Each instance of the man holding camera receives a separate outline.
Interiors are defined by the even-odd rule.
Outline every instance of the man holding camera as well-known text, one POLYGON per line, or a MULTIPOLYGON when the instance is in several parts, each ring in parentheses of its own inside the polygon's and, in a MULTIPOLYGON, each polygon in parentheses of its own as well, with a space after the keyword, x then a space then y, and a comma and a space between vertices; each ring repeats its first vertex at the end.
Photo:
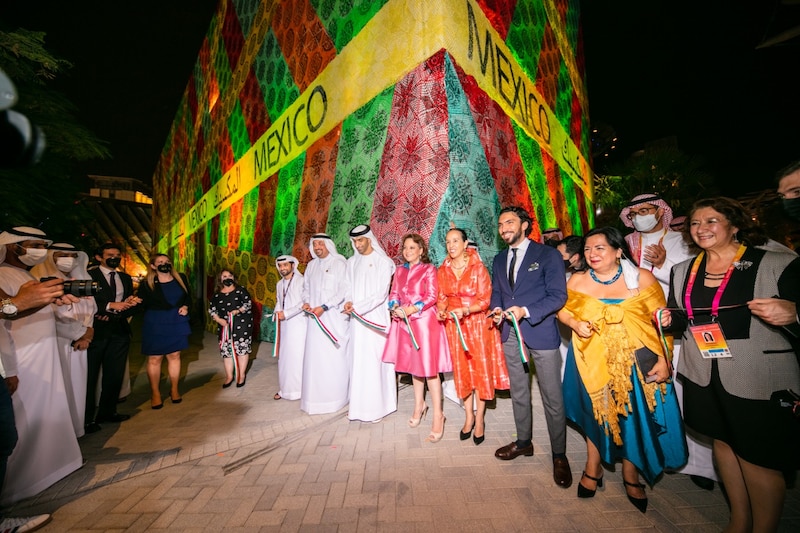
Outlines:
POLYGON ((0 233, 0 288, 8 297, 2 301, 3 318, 13 318, 4 325, 9 337, 2 349, 3 364, 9 392, 13 394, 13 408, 19 442, 9 457, 5 485, 0 496, 0 503, 7 504, 35 495, 80 467, 83 461, 70 418, 63 376, 58 354, 54 314, 51 305, 42 305, 23 311, 17 309, 14 301, 24 285, 36 280, 28 271, 46 257, 47 247, 51 242, 42 231, 36 228, 21 226, 0 233))
POLYGON ((116 270, 121 265, 121 248, 113 243, 105 243, 96 251, 95 258, 100 264, 97 268, 89 270, 90 277, 99 284, 100 290, 94 297, 97 307, 94 323, 94 338, 88 349, 88 373, 85 421, 87 434, 101 430, 99 423, 108 422, 120 422, 130 419, 129 415, 116 413, 116 407, 123 381, 126 377, 125 371, 131 338, 131 330, 128 319, 134 312, 140 300, 133 295, 133 285, 130 275, 116 270), (101 367, 103 373, 99 403, 96 403, 95 393, 101 367), (95 405, 99 405, 95 416, 95 405))

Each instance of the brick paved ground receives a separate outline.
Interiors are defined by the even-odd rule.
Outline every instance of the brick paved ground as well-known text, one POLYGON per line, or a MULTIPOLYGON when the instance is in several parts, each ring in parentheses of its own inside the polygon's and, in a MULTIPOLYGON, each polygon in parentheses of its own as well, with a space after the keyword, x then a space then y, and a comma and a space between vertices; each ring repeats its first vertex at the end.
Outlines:
MULTIPOLYGON (((464 412, 450 400, 445 402, 447 422, 444 440, 435 444, 423 442, 430 428, 430 418, 414 430, 405 424, 413 405, 412 387, 400 384, 398 412, 373 425, 347 421, 346 410, 334 414, 310 416, 299 411, 299 402, 271 399, 277 388, 277 361, 271 358, 271 344, 260 344, 244 388, 221 389, 223 378, 214 335, 198 333, 183 360, 183 402, 177 406, 167 401, 161 411, 150 410, 147 380, 137 346, 132 347, 133 394, 118 410, 135 416, 120 425, 106 424, 102 431, 80 439, 87 465, 34 498, 15 505, 9 515, 53 512, 53 521, 41 531, 289 531, 454 531, 720 531, 727 521, 728 511, 718 486, 711 493, 698 489, 685 475, 667 475, 649 492, 650 506, 646 514, 638 513, 626 499, 619 472, 605 471, 606 486, 591 500, 578 500, 574 488, 559 489, 553 484, 549 445, 538 390, 534 390, 534 456, 503 463, 492 456, 495 449, 513 440, 514 427, 509 398, 500 398, 487 414, 486 440, 480 447, 458 438, 464 412)), ((781 531, 800 531, 800 489, 792 489, 788 495, 781 531)), ((585 460, 585 446, 578 432, 568 430, 568 453, 577 482, 585 460)))

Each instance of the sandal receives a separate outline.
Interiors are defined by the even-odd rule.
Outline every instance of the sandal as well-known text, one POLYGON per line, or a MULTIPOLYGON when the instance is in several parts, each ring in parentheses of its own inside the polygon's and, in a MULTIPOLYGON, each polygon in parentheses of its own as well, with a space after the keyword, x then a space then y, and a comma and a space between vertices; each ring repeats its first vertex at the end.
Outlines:
POLYGON ((280 394, 281 393, 275 393, 273 397, 274 400, 281 400, 282 398, 280 394))

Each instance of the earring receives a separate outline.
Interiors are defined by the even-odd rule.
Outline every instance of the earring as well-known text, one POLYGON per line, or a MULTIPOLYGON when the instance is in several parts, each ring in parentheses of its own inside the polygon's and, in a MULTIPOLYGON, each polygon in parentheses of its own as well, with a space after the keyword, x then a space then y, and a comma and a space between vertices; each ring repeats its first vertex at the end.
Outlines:
POLYGON ((734 233, 733 238, 733 242, 735 243, 739 243, 738 235, 738 231, 737 233, 734 233))

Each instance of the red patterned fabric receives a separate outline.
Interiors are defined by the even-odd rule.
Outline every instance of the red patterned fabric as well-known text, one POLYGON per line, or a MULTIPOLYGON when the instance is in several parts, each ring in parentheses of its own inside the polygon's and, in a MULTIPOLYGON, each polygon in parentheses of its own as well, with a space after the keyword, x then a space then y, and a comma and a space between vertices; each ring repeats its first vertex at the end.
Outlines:
POLYGON ((222 37, 229 61, 231 71, 234 71, 244 46, 244 39, 233 1, 229 1, 226 8, 225 17, 222 29, 222 37))
POLYGON ((186 93, 187 97, 187 101, 191 114, 191 119, 193 125, 197 116, 198 106, 197 96, 196 89, 196 83, 194 75, 191 75, 188 82, 187 87, 186 93))
POLYGON ((476 0, 487 18, 503 40, 505 40, 512 20, 517 0, 476 0))
POLYGON ((267 131, 271 124, 263 97, 262 91, 255 73, 254 69, 250 68, 244 85, 240 93, 240 99, 243 115, 251 144, 255 143, 263 133, 267 131))
POLYGON ((430 238, 449 179, 449 145, 444 78, 444 52, 440 51, 410 73, 396 85, 381 167, 375 191, 371 226, 374 233, 385 247, 388 256, 399 262, 400 240, 405 233, 414 232, 421 234, 426 240, 430 238))
POLYGON ((244 197, 235 202, 229 209, 228 232, 228 248, 238 249, 242 225, 241 221, 244 201, 244 197))
POLYGON ((570 137, 577 147, 581 147, 582 122, 583 114, 579 98, 575 90, 572 90, 571 109, 570 132, 570 137))
POLYGON ((537 67, 536 86, 544 98, 546 103, 551 109, 555 109, 558 90, 558 86, 559 66, 561 62, 561 57, 557 42, 553 33, 552 27, 548 23, 543 34, 541 50, 537 67))
POLYGON ((477 84, 474 77, 466 75, 454 62, 463 89, 469 102, 478 133, 494 182, 499 201, 502 207, 513 205, 521 206, 535 218, 535 213, 529 189, 519 185, 527 183, 511 120, 497 103, 490 98, 477 84))
POLYGON ((328 35, 314 8, 309 0, 286 0, 279 3, 275 10, 272 21, 272 29, 294 80, 301 91, 305 90, 336 55, 334 44, 328 35))
POLYGON ((220 163, 220 170, 223 175, 229 171, 235 163, 235 159, 230 140, 230 134, 226 124, 222 123, 223 124, 218 124, 220 131, 218 146, 218 152, 220 163))
POLYGON ((571 224, 569 228, 563 227, 570 223, 568 205, 565 198, 560 170, 554 159, 545 151, 541 150, 542 161, 544 168, 546 177, 548 194, 551 200, 555 215, 561 226, 562 232, 566 235, 572 233, 571 224))
POLYGON ((307 262, 311 260, 308 244, 313 234, 325 231, 330 203, 332 196, 334 183, 336 162, 338 153, 338 142, 341 131, 341 125, 339 125, 307 150, 300 195, 297 223, 293 250, 292 254, 302 262, 307 262))

